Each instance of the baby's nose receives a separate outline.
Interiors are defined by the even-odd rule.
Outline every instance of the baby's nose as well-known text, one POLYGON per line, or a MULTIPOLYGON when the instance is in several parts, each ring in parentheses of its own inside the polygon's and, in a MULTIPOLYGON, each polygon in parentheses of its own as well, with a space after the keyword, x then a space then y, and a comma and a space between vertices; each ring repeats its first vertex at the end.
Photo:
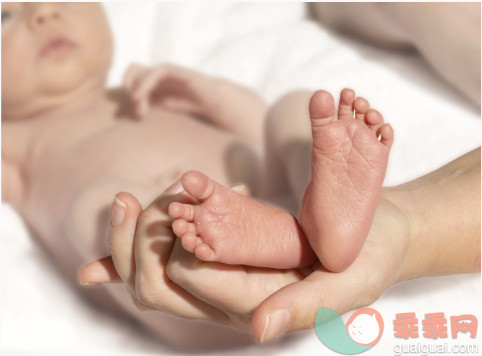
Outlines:
POLYGON ((31 4, 35 7, 32 11, 31 20, 31 25, 35 27, 42 26, 49 23, 49 22, 56 21, 60 18, 60 14, 56 4, 54 3, 39 3, 37 4, 31 4))

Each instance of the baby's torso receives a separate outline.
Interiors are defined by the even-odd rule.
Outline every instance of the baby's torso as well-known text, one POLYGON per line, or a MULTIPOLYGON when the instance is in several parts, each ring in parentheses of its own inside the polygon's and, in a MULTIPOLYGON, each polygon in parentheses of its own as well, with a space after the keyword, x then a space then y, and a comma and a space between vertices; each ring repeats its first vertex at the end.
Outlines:
POLYGON ((246 179, 236 175, 236 171, 229 168, 238 164, 245 167, 245 162, 250 163, 254 157, 249 146, 234 136, 218 129, 194 117, 154 109, 149 116, 141 121, 130 118, 118 118, 107 111, 107 115, 77 117, 53 122, 49 127, 40 129, 31 137, 25 166, 26 182, 26 197, 22 209, 39 234, 55 233, 55 226, 64 221, 73 204, 79 196, 92 197, 83 202, 85 214, 94 218, 101 208, 112 201, 113 195, 119 191, 126 191, 136 194, 135 187, 143 187, 146 194, 138 199, 144 204, 158 196, 187 170, 199 170, 223 184, 229 184, 246 179), (106 192, 106 196, 99 197, 99 191, 106 192), (98 192, 89 194, 89 190, 98 192), (114 192, 107 192, 111 187, 114 192))

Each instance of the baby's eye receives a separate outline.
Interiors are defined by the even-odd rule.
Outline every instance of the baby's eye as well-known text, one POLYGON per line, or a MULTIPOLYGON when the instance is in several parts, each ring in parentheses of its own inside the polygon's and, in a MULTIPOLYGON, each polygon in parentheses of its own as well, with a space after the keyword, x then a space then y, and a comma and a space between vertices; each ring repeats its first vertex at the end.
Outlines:
POLYGON ((2 11, 1 14, 1 21, 2 23, 7 20, 11 17, 11 13, 7 11, 2 11))

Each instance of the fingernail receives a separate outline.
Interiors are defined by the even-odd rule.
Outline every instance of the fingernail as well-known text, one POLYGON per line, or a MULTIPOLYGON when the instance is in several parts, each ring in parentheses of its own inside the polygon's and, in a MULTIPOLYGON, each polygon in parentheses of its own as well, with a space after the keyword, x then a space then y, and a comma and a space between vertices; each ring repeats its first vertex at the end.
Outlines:
POLYGON ((111 224, 114 226, 121 224, 122 224, 125 218, 126 212, 126 208, 127 208, 126 204, 121 201, 116 197, 115 196, 111 212, 111 224))
POLYGON ((290 315, 288 311, 283 309, 284 310, 278 310, 272 313, 267 315, 266 318, 265 326, 262 333, 260 340, 261 343, 265 342, 274 338, 285 332, 288 326, 290 319, 290 315))
POLYGON ((246 185, 244 184, 238 184, 231 187, 231 188, 235 190, 239 190, 239 191, 247 189, 246 185))
POLYGON ((239 184, 232 187, 232 189, 241 194, 248 194, 248 190, 247 186, 243 184, 239 184))
POLYGON ((84 286, 90 286, 101 285, 102 283, 95 282, 81 281, 80 284, 84 286))

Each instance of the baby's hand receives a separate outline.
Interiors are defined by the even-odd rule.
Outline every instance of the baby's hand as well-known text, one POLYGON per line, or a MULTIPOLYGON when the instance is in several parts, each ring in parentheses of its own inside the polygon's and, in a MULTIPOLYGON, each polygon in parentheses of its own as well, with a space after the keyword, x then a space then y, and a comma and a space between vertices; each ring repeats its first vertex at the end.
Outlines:
POLYGON ((140 120, 146 116, 154 104, 168 110, 196 115, 207 115, 217 101, 220 85, 216 85, 216 79, 182 67, 169 64, 161 65, 157 67, 146 67, 138 64, 134 64, 129 67, 124 76, 123 86, 131 98, 135 116, 140 120))

